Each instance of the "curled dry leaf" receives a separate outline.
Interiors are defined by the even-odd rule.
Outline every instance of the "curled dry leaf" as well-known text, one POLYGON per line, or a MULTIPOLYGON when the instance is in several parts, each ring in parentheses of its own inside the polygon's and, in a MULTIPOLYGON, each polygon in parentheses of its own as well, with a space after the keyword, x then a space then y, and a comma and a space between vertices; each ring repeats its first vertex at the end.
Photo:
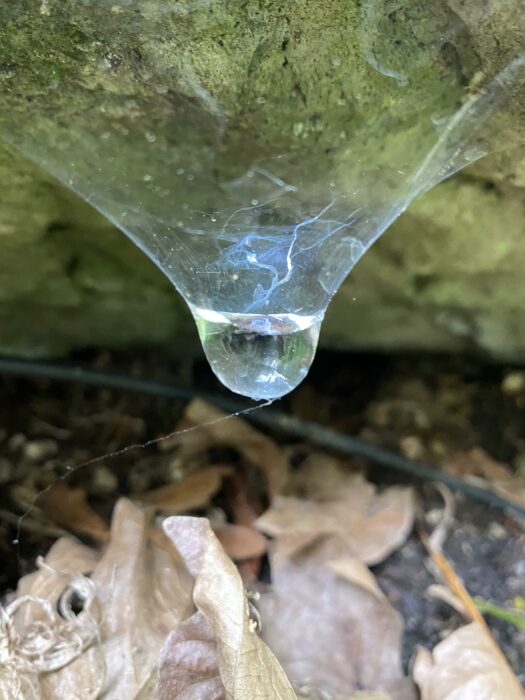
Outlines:
MULTIPOLYGON (((47 692, 44 679, 75 665, 86 650, 95 643, 98 632, 96 618, 98 611, 94 588, 86 576, 96 565, 97 557, 90 549, 70 539, 64 538, 55 543, 45 561, 40 559, 38 571, 20 580, 16 596, 12 602, 1 608, 0 646, 3 650, 0 677, 0 697, 8 699, 21 698, 25 699, 54 698, 54 694, 47 692), (83 601, 82 610, 75 612, 73 608, 73 595, 83 601)), ((90 682, 96 685, 96 677, 84 678, 88 690, 90 682)), ((73 694, 63 696, 74 698, 80 696, 73 694)))
MULTIPOLYGON (((94 588, 84 573, 88 573, 96 564, 96 557, 91 550, 70 539, 64 538, 55 543, 45 561, 40 559, 37 572, 20 580, 15 599, 1 610, 0 646, 3 650, 0 678, 0 698, 54 699, 54 694, 46 692, 45 678, 60 673, 76 664, 87 648, 92 647, 97 638, 98 626, 96 620, 98 609, 94 588), (82 611, 75 611, 73 607, 74 595, 82 602, 82 611)), ((87 682, 86 688, 90 687, 89 682, 97 683, 93 675, 87 682)), ((75 698, 80 696, 71 694, 66 696, 75 698)))
POLYGON ((87 500, 85 491, 81 488, 70 488, 63 481, 59 481, 42 494, 39 500, 39 506, 52 521, 69 531, 81 533, 101 542, 106 541, 109 535, 109 528, 101 517, 92 509, 87 500))
POLYGON ((92 575, 104 614, 101 620, 100 632, 104 645, 106 664, 105 700, 125 700, 135 697, 149 678, 156 665, 159 651, 168 633, 179 623, 192 613, 191 580, 176 551, 168 551, 152 543, 146 536, 146 524, 144 514, 129 502, 123 499, 117 503, 113 517, 111 539, 108 547, 92 575))
MULTIPOLYGON (((91 574, 99 559, 99 555, 92 549, 71 538, 62 538, 53 544, 44 560, 41 560, 38 570, 21 578, 17 587, 17 599, 26 596, 32 596, 50 601, 51 605, 56 605, 60 596, 64 590, 65 583, 74 576, 91 574)), ((16 615, 16 624, 22 628, 35 619, 31 606, 23 606, 16 615)))
POLYGON ((525 696, 517 680, 502 657, 500 652, 482 627, 474 622, 457 630, 436 646, 432 653, 427 650, 419 650, 415 660, 413 670, 414 678, 421 691, 421 700, 522 700, 525 696))
POLYGON ((412 700, 415 696, 411 682, 403 676, 401 669, 401 644, 402 622, 400 616, 390 605, 379 589, 371 573, 358 559, 339 561, 330 558, 338 552, 338 547, 327 541, 323 544, 310 547, 307 553, 283 564, 273 571, 273 583, 271 591, 262 593, 259 603, 264 638, 277 656, 301 697, 347 698, 357 691, 382 692, 394 700, 412 700))
MULTIPOLYGON (((101 559, 89 549, 68 540, 62 540, 54 546, 38 572, 22 579, 13 605, 18 605, 15 621, 17 634, 20 639, 29 639, 34 648, 42 654, 58 639, 65 662, 52 672, 40 674, 35 685, 35 674, 30 666, 18 674, 20 683, 33 688, 31 698, 46 700, 85 700, 102 697, 106 700, 133 700, 153 696, 143 694, 154 682, 159 651, 169 632, 193 613, 192 579, 175 549, 159 547, 148 538, 144 514, 127 500, 118 501, 114 512, 109 543, 101 559), (59 620, 51 631, 41 611, 56 610, 56 601, 63 599, 71 604, 70 592, 73 587, 84 607, 80 615, 73 616, 76 621, 75 634, 67 638, 59 620), (92 599, 77 586, 81 571, 92 573, 86 588, 92 599), (96 624, 95 633, 79 649, 77 639, 86 639, 86 628, 91 631, 96 624), (28 607, 20 604, 36 597, 45 604, 28 607), (89 617, 84 613, 89 599, 89 617)), ((66 616, 61 622, 73 626, 73 618, 66 616)))
POLYGON ((225 700, 225 691, 219 671, 216 639, 206 619, 201 612, 196 612, 193 616, 178 626, 169 636, 162 649, 159 662, 159 680, 157 694, 158 700, 225 700))
POLYGON ((166 513, 175 514, 207 506, 210 500, 220 488, 224 478, 232 473, 232 468, 225 466, 213 466, 188 475, 179 482, 164 486, 149 492, 142 497, 143 501, 166 513))
MULTIPOLYGON (((389 694, 382 692, 376 692, 358 691, 355 693, 344 697, 344 700, 392 700, 392 698, 389 694)), ((328 699, 327 695, 323 693, 320 694, 313 691, 306 687, 302 688, 304 692, 300 692, 298 696, 299 700, 334 700, 332 698, 328 699)))
POLYGON ((348 475, 340 483, 339 496, 332 500, 319 502, 291 497, 277 497, 269 510, 257 520, 256 525, 263 532, 277 539, 275 564, 291 557, 323 536, 336 535, 348 545, 347 555, 355 556, 370 565, 377 564, 403 543, 413 526, 414 508, 412 491, 408 488, 394 487, 377 494, 374 486, 366 481, 361 475, 348 475))
MULTIPOLYGON (((354 458, 336 456, 320 451, 315 451, 307 454, 298 467, 291 472, 287 486, 286 495, 293 495, 304 500, 329 501, 337 499, 348 478, 362 472, 362 468, 358 468, 359 461, 354 458)), ((296 455, 300 457, 302 451, 304 454, 305 446, 295 445, 287 449, 290 456, 296 455)))
MULTIPOLYGON (((282 669, 270 650, 258 636, 248 614, 248 606, 241 579, 235 567, 223 550, 207 521, 200 518, 176 517, 167 519, 164 524, 165 532, 180 552, 190 573, 194 576, 193 600, 202 617, 197 617, 198 643, 215 638, 218 670, 224 689, 224 697, 234 700, 255 700, 259 699, 292 700, 296 697, 282 669), (203 629, 204 621, 208 626, 209 630, 203 629)), ((163 648, 160 684, 167 686, 166 675, 174 672, 173 666, 164 662, 172 655, 169 644, 174 641, 172 636, 163 648)), ((206 676, 215 678, 211 650, 207 647, 205 662, 206 676)), ((194 698, 188 693, 189 683, 187 688, 179 689, 175 698, 194 698)), ((161 695, 160 700, 174 700, 173 695, 161 695)), ((181 643, 176 636, 175 643, 181 643)))
POLYGON ((259 557, 266 553, 268 542, 258 531, 253 528, 247 526, 225 523, 213 529, 225 552, 235 561, 242 561, 248 559, 259 557))
POLYGON ((469 451, 457 453, 443 464, 443 469, 449 473, 467 478, 475 477, 483 480, 488 487, 513 502, 525 507, 525 479, 514 474, 508 465, 496 461, 481 448, 475 448, 469 451))
POLYGON ((218 445, 234 448, 244 457, 246 461, 258 467, 266 477, 271 495, 273 496, 281 491, 286 481, 288 474, 289 464, 285 454, 273 440, 253 428, 249 423, 238 417, 231 417, 203 401, 195 398, 187 407, 185 413, 186 425, 200 426, 200 430, 178 434, 168 444, 185 446, 189 452, 196 452, 218 445))

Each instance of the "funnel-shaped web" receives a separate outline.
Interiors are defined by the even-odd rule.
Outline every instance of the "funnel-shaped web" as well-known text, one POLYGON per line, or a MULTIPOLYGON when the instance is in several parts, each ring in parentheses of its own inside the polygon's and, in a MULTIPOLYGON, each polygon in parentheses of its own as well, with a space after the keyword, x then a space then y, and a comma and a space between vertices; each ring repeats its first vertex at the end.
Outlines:
MULTIPOLYGON (((464 22, 442 1, 399 0, 393 4, 380 0, 282 3, 154 0, 0 0, 1 64, 18 66, 13 74, 0 75, 2 137, 86 199, 125 232, 167 275, 192 310, 207 359, 220 380, 233 391, 258 399, 280 397, 304 379, 315 353, 321 323, 331 297, 361 256, 416 196, 497 146, 497 117, 511 107, 525 72, 523 56, 508 56, 492 76, 482 74, 464 22)), ((489 24, 490 4, 466 0, 480 16, 471 20, 489 24)))

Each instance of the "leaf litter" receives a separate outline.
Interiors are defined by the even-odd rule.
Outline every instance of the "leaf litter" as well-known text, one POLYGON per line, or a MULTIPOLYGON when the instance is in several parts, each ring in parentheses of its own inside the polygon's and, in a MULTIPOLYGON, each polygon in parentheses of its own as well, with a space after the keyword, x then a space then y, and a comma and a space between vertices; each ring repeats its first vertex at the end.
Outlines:
MULTIPOLYGON (((238 418, 172 437, 162 450, 177 450, 177 459, 193 463, 192 471, 175 482, 117 502, 110 531, 79 488, 52 487, 39 508, 53 523, 98 543, 90 548, 69 537, 57 540, 35 573, 25 576, 2 611, 0 691, 7 698, 94 698, 152 700, 242 698, 301 698, 317 700, 414 700, 418 690, 401 668, 402 620, 378 585, 370 569, 403 545, 414 524, 414 498, 410 488, 391 487, 378 493, 354 465, 326 454, 309 452, 299 468, 290 473, 289 452, 238 418), (269 581, 249 579, 256 592, 248 593, 233 561, 257 560, 262 562, 268 550, 269 581), (265 479, 269 505, 255 501, 243 477, 255 467, 265 479), (207 453, 216 448, 233 448, 240 456, 230 465, 210 463, 207 453), (230 485, 235 481, 240 497, 242 508, 232 502, 230 485), (162 517, 192 511, 199 515, 162 517)), ((417 654, 414 675, 423 700, 457 700, 453 684, 439 695, 446 639, 432 652, 417 654)), ((223 414, 199 401, 187 407, 183 428, 218 418, 223 414)), ((510 700, 521 695, 497 695, 506 677, 489 698, 510 700)), ((497 661, 488 659, 491 680, 500 670, 497 661)), ((457 678, 459 693, 466 678, 457 678)), ((467 625, 449 636, 460 635, 467 625)))

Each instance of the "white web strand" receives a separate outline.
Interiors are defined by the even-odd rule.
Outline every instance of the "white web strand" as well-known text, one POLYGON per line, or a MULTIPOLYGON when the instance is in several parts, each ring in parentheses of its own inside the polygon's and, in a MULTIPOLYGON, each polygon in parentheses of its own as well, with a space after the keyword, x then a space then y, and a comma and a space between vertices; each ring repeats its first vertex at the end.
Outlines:
POLYGON ((65 464, 65 473, 59 476, 43 489, 35 494, 26 510, 17 520, 17 529, 16 536, 11 543, 16 546, 18 555, 20 558, 20 541, 23 524, 27 517, 31 515, 39 499, 51 490, 57 483, 66 481, 72 475, 80 470, 98 463, 118 457, 136 449, 143 449, 170 439, 176 436, 185 434, 214 425, 222 423, 235 417, 240 417, 248 415, 262 408, 269 407, 275 400, 271 399, 255 406, 249 407, 187 428, 177 429, 169 433, 138 443, 132 443, 113 451, 94 457, 75 465, 65 464))

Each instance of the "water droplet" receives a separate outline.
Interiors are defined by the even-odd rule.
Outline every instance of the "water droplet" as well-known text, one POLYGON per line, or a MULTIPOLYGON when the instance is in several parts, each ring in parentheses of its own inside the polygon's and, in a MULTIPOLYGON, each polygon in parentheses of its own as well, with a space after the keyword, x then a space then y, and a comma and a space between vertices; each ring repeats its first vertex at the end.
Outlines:
POLYGON ((233 391, 256 400, 279 398, 294 389, 305 377, 313 360, 317 346, 322 316, 301 316, 293 314, 262 315, 221 313, 210 310, 193 307, 192 311, 195 319, 205 354, 214 372, 223 384, 233 391))

